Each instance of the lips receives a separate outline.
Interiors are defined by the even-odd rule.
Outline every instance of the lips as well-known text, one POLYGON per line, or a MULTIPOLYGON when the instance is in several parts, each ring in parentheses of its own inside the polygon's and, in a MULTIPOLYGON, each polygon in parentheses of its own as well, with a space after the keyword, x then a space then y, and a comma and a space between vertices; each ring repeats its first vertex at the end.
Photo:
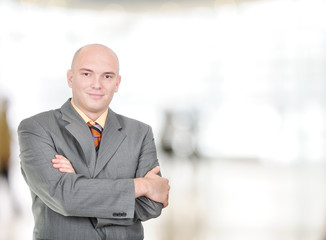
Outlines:
POLYGON ((87 93, 91 98, 98 99, 103 97, 105 95, 102 93, 96 93, 91 92, 87 93))

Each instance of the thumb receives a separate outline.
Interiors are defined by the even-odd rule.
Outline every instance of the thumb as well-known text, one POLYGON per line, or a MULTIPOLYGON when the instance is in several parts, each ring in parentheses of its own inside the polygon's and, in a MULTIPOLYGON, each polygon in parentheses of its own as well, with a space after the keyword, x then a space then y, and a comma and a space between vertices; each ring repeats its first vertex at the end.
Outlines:
POLYGON ((153 174, 158 174, 160 171, 160 167, 158 166, 154 167, 150 172, 155 173, 153 174))

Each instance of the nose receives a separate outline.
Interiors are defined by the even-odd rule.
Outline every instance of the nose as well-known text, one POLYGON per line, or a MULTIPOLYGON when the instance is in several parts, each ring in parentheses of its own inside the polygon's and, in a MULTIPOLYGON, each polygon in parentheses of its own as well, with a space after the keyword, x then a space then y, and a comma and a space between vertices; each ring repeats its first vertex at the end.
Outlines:
POLYGON ((96 75, 94 75, 94 78, 93 76, 91 87, 95 89, 100 89, 101 87, 100 77, 96 75))

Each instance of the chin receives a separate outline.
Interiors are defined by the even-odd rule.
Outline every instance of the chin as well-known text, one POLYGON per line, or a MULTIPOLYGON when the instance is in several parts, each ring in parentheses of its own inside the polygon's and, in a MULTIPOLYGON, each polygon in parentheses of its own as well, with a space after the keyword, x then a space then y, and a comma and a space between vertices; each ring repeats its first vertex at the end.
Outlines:
POLYGON ((95 113, 102 112, 104 108, 105 109, 109 108, 108 107, 108 104, 103 104, 95 103, 91 105, 89 105, 89 109, 93 112, 95 113))

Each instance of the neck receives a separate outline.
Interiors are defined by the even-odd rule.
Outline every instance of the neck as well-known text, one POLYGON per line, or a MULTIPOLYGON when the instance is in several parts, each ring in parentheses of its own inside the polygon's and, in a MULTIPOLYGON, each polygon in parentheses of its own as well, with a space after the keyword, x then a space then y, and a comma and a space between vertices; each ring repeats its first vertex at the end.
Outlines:
POLYGON ((86 116, 90 119, 95 122, 104 112, 104 111, 100 113, 86 113, 84 112, 86 116))
POLYGON ((89 122, 87 121, 91 120, 94 122, 98 120, 103 127, 104 127, 105 123, 105 121, 107 114, 105 116, 104 113, 109 110, 108 109, 104 109, 101 111, 97 112, 85 111, 84 109, 80 108, 74 103, 73 98, 71 101, 72 105, 79 114, 84 120, 85 122, 89 122))

